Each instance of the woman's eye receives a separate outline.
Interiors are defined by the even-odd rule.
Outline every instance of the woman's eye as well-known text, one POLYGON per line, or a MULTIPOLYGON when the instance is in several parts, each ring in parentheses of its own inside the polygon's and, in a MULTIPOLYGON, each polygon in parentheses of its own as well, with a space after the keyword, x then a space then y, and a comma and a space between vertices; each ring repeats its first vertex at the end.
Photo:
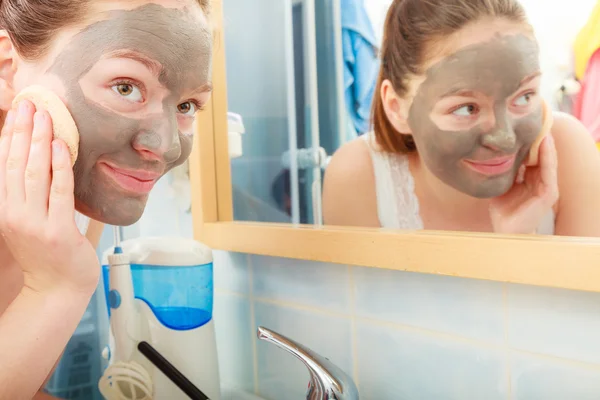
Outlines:
POLYGON ((179 112, 182 114, 189 116, 193 116, 196 112, 196 106, 191 102, 186 102, 179 104, 177 107, 179 112))
POLYGON ((515 105, 519 106, 523 106, 528 105, 531 99, 532 94, 530 93, 529 93, 520 97, 515 101, 515 105))
POLYGON ((135 85, 124 83, 112 86, 112 89, 117 93, 128 100, 134 102, 139 102, 143 100, 141 92, 135 85))
POLYGON ((472 105, 467 105, 459 108, 454 111, 453 112, 454 115, 461 116, 470 116, 477 113, 479 108, 475 105, 471 104, 472 105))

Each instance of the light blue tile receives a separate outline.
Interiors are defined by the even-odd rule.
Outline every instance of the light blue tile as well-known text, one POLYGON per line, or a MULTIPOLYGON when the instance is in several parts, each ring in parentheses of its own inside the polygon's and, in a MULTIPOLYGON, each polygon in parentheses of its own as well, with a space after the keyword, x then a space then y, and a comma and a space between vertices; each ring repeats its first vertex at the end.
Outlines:
POLYGON ((350 300, 350 292, 348 266, 271 257, 251 256, 251 260, 253 271, 253 291, 254 297, 295 303, 347 314, 351 313, 350 300))
POLYGON ((515 352, 511 356, 512 399, 517 400, 594 400, 600 399, 600 369, 592 369, 584 368, 578 365, 521 354, 515 352))
POLYGON ((494 282, 434 275, 430 275, 380 269, 353 267, 353 280, 356 290, 356 313, 360 316, 439 331, 490 342, 501 343, 504 339, 503 284, 494 282))
MULTIPOLYGON (((257 302, 255 306, 256 326, 263 326, 294 340, 327 358, 351 376, 353 365, 351 331, 351 324, 349 319, 257 302)), ((309 375, 304 365, 290 354, 269 343, 258 341, 257 348, 259 388, 259 394, 268 399, 300 399, 304 398, 309 380, 309 375)))
POLYGON ((503 351, 490 348, 483 348, 461 341, 457 341, 440 336, 431 336, 415 330, 400 330, 386 326, 373 325, 367 322, 357 321, 357 335, 359 382, 362 400, 431 400, 435 399, 452 400, 478 399, 493 400, 500 399, 505 400, 508 392, 507 358, 503 351))
POLYGON ((531 352, 546 354, 581 361, 600 364, 600 293, 594 293, 519 285, 510 285, 508 293, 509 313, 509 343, 514 348, 531 352))
POLYGON ((213 251, 214 265, 214 276, 215 288, 232 292, 243 294, 249 294, 250 283, 248 273, 248 256, 245 254, 220 251, 213 251))
POLYGON ((217 337, 217 344, 221 385, 225 387, 233 387, 247 391, 254 392, 254 372, 253 339, 249 299, 241 296, 222 294, 216 294, 214 311, 215 329, 217 337))

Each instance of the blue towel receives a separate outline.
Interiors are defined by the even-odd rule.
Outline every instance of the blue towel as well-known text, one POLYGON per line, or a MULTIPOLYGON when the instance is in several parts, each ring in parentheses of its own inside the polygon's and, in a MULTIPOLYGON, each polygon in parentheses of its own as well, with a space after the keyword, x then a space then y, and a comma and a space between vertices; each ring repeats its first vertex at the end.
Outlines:
POLYGON ((380 65, 380 61, 377 56, 379 44, 376 40, 370 20, 365 10, 363 0, 341 0, 342 20, 342 45, 344 61, 344 83, 346 107, 354 125, 356 132, 360 135, 370 130, 370 118, 372 101, 380 65))

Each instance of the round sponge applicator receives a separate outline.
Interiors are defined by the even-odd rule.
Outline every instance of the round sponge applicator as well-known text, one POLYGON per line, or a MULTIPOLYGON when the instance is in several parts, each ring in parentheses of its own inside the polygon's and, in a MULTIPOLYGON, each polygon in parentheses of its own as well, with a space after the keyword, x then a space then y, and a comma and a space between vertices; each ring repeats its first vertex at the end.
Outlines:
POLYGON ((71 158, 71 164, 74 165, 78 156, 79 142, 79 133, 75 122, 66 106, 60 98, 51 90, 39 85, 33 85, 25 88, 18 94, 13 101, 13 106, 23 100, 27 100, 32 102, 38 111, 45 110, 49 113, 52 120, 54 138, 62 139, 67 144, 71 158))
POLYGON ((525 165, 529 167, 538 165, 539 161, 539 148, 543 140, 550 131, 553 124, 553 116, 552 111, 544 100, 542 103, 542 128, 537 137, 531 146, 527 161, 526 160, 525 165))

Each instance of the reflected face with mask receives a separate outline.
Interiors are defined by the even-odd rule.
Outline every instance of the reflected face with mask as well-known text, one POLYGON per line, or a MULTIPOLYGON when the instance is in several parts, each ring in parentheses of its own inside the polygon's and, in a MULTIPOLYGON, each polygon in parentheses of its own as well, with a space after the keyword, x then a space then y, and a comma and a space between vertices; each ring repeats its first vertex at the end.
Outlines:
POLYGON ((491 33, 486 38, 476 38, 466 30, 463 37, 453 38, 454 48, 442 57, 434 58, 425 68, 425 74, 411 82, 411 95, 405 111, 405 120, 412 135, 419 155, 428 170, 441 181, 459 191, 476 198, 489 198, 502 195, 511 188, 518 172, 542 127, 542 103, 539 95, 540 75, 537 43, 526 31, 514 30, 491 33))
POLYGON ((209 82, 212 46, 212 36, 206 17, 196 0, 154 2, 134 0, 126 2, 93 2, 90 19, 80 26, 60 33, 47 57, 33 62, 21 61, 14 78, 15 93, 30 84, 40 84, 53 90, 62 98, 71 113, 80 133, 79 155, 74 168, 76 209, 90 217, 109 224, 125 226, 136 222, 142 215, 150 191, 158 179, 174 167, 183 163, 191 153, 194 116, 208 99, 211 87, 209 82))

